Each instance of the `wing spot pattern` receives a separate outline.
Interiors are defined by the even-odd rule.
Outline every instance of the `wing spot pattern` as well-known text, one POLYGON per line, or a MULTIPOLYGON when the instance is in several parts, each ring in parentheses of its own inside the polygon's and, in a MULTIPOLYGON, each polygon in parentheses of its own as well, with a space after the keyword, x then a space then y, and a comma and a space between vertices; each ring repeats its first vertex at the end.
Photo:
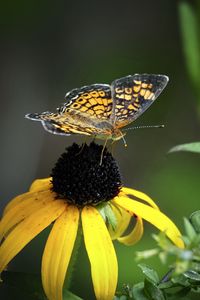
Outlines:
POLYGON ((96 101, 94 98, 90 98, 92 99, 89 99, 89 103, 92 105, 96 105, 97 102, 96 101))
POLYGON ((92 108, 96 111, 101 110, 103 111, 104 110, 104 106, 102 105, 97 105, 92 108))
POLYGON ((124 91, 124 89, 120 88, 117 87, 115 90, 116 93, 123 93, 124 91))
POLYGON ((106 96, 105 95, 105 92, 103 91, 99 91, 99 95, 102 97, 106 96))
POLYGON ((138 86, 134 86, 134 88, 133 88, 135 93, 138 93, 140 91, 141 87, 139 84, 138 86))
POLYGON ((130 110, 132 110, 137 111, 138 109, 131 104, 128 106, 129 111, 130 110))
POLYGON ((90 99, 91 97, 92 96, 88 93, 85 93, 81 95, 86 99, 90 99))
POLYGON ((75 103, 71 105, 72 108, 76 108, 76 109, 81 107, 81 104, 75 103))
POLYGON ((132 88, 125 88, 125 93, 128 94, 132 94, 132 88))
POLYGON ((132 100, 132 95, 125 94, 124 97, 125 100, 130 101, 132 100))
POLYGON ((145 89, 141 89, 140 91, 140 95, 144 97, 144 96, 146 92, 146 90, 145 89))
POLYGON ((96 91, 92 91, 94 92, 91 92, 91 96, 94 97, 98 97, 99 95, 100 94, 96 91))

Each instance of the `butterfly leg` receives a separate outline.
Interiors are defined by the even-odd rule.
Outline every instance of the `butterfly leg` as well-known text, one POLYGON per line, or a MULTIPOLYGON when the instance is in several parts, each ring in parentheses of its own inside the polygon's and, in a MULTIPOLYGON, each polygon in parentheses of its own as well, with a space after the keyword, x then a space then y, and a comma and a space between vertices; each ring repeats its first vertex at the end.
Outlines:
POLYGON ((107 137, 106 139, 101 152, 100 163, 100 167, 102 164, 103 156, 104 152, 108 139, 107 137))
POLYGON ((92 141, 94 143, 95 143, 96 137, 96 135, 94 135, 92 141))
POLYGON ((84 148, 86 144, 87 143, 82 143, 81 149, 80 150, 76 155, 76 156, 80 155, 84 148))
POLYGON ((111 143, 111 153, 113 157, 114 155, 114 151, 116 143, 117 142, 113 140, 111 143))

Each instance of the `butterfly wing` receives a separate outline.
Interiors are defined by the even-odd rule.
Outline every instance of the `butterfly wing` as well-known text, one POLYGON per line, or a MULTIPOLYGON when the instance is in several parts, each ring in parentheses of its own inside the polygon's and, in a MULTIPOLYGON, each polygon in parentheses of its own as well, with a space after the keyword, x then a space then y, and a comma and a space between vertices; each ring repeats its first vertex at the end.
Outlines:
POLYGON ((65 98, 66 102, 62 106, 58 108, 58 112, 61 114, 67 113, 73 110, 77 111, 79 113, 83 113, 89 117, 87 118, 99 119, 104 120, 108 120, 112 112, 112 105, 111 90, 110 85, 104 84, 92 84, 94 85, 85 86, 71 91, 66 94, 65 98))
POLYGON ((114 127, 120 128, 124 126, 137 119, 155 100, 160 94, 167 84, 168 82, 168 77, 164 75, 144 74, 134 74, 136 75, 131 75, 115 80, 111 85, 111 90, 113 101, 113 107, 111 117, 111 122, 116 125, 114 127))
POLYGON ((89 119, 84 113, 80 113, 76 114, 74 110, 69 113, 65 114, 61 114, 48 112, 27 114, 25 117, 32 120, 41 122, 45 130, 53 134, 64 135, 68 136, 72 134, 95 135, 106 135, 106 136, 111 134, 112 126, 111 124, 105 121, 97 121, 89 119))
POLYGON ((93 84, 95 85, 85 86, 79 89, 75 89, 66 94, 65 98, 66 102, 57 109, 57 113, 46 112, 42 113, 37 113, 27 114, 26 118, 37 121, 41 121, 44 128, 49 132, 54 134, 67 135, 73 134, 96 135, 110 135, 112 127, 109 121, 110 116, 112 111, 112 103, 110 86, 105 84, 93 84))

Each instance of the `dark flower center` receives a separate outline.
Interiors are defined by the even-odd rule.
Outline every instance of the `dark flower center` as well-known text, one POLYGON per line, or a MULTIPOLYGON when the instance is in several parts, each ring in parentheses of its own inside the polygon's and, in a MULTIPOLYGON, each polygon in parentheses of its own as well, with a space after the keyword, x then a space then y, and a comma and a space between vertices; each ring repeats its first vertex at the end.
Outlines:
POLYGON ((93 142, 89 145, 85 144, 81 146, 74 144, 65 150, 67 151, 61 155, 52 171, 52 175, 53 191, 57 193, 59 197, 65 198, 70 203, 72 203, 80 207, 89 204, 96 205, 101 202, 108 201, 119 194, 119 192, 122 185, 119 169, 116 161, 106 148, 102 151, 103 147, 93 142), (103 155, 101 164, 100 165, 101 155, 103 155))

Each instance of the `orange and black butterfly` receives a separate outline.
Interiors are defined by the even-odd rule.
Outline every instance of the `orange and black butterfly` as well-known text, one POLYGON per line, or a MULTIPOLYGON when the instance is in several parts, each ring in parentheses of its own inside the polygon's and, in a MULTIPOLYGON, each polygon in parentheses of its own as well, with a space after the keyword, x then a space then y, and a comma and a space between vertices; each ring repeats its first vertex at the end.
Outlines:
POLYGON ((50 133, 64 135, 78 134, 89 135, 95 135, 97 138, 117 140, 123 137, 124 134, 121 130, 123 127, 137 119, 155 100, 157 98, 168 83, 168 77, 164 75, 144 74, 135 74, 114 80, 111 85, 105 84, 94 84, 71 90, 65 97, 65 103, 58 108, 56 113, 48 112, 27 114, 25 117, 32 120, 40 121, 45 129, 50 133))

